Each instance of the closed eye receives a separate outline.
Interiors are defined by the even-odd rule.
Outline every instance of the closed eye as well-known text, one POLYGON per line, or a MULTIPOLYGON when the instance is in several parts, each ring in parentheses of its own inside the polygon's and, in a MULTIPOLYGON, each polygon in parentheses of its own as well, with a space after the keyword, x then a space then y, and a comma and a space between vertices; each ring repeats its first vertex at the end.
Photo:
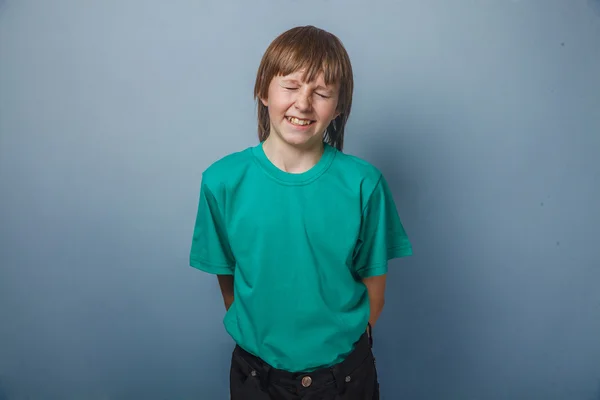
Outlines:
POLYGON ((331 97, 323 94, 317 93, 316 94, 321 97, 326 99, 331 97))

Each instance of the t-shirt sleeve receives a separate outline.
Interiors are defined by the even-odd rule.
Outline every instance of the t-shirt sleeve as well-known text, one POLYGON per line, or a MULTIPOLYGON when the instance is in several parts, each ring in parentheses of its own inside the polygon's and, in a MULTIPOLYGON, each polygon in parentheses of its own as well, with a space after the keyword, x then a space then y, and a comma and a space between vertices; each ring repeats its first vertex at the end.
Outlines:
POLYGON ((194 229, 190 254, 190 266, 197 268, 208 273, 222 275, 231 275, 234 273, 235 261, 230 248, 224 220, 216 197, 204 181, 201 186, 198 206, 194 229))
POLYGON ((363 209, 361 227, 354 255, 354 270, 360 278, 364 278, 386 274, 388 269, 388 260, 412 255, 412 247, 398 214, 392 194, 384 177, 380 176, 379 180, 363 209))

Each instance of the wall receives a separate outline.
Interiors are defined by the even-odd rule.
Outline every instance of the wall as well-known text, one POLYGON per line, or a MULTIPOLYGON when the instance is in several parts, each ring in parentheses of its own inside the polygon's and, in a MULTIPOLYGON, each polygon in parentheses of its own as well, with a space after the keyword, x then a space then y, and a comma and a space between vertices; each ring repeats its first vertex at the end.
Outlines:
POLYGON ((346 151, 370 160, 387 175, 415 250, 413 258, 392 261, 387 305, 374 337, 384 399, 468 400, 600 399, 600 232, 600 0, 422 0, 388 1, 297 0, 215 1, 148 1, 2 0, 0 12, 0 399, 227 399, 228 365, 232 343, 222 327, 223 307, 215 279, 187 266, 200 174, 216 158, 256 143, 253 79, 262 53, 277 34, 295 25, 314 24, 334 32, 346 43, 356 74, 355 104, 348 128, 346 151))

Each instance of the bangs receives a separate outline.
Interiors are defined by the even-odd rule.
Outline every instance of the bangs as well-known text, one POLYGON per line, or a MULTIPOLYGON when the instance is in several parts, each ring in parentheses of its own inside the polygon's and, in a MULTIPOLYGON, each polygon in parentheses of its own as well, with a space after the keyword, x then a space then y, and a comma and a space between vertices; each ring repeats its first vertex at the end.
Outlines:
POLYGON ((332 40, 326 40, 316 41, 309 37, 303 36, 301 41, 293 41, 290 46, 284 46, 274 58, 271 72, 272 76, 283 75, 288 75, 298 71, 303 71, 302 79, 306 82, 314 81, 320 73, 323 73, 325 82, 328 85, 338 83, 344 80, 344 69, 341 64, 339 55, 332 40))

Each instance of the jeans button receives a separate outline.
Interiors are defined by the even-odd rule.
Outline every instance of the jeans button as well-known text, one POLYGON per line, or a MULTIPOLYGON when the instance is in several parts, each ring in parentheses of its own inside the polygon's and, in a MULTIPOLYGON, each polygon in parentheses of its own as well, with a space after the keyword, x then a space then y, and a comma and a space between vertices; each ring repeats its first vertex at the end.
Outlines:
POLYGON ((311 386, 312 382, 312 378, 310 376, 307 376, 303 377, 301 382, 303 387, 307 388, 307 387, 311 386))

